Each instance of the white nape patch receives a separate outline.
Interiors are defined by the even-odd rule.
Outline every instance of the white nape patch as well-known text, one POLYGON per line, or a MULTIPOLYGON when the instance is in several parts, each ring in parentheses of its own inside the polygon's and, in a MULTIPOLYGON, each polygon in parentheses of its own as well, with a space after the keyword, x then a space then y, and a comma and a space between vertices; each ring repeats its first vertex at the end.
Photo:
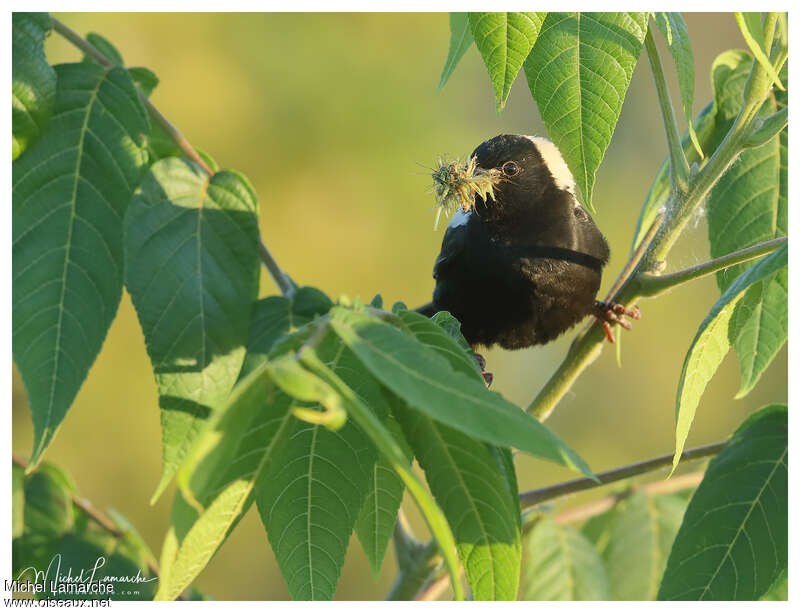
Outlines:
POLYGON ((466 224, 472 214, 471 210, 465 213, 463 209, 459 208, 452 218, 448 225, 448 228, 453 228, 461 226, 466 224))
POLYGON ((575 181, 557 146, 545 137, 525 136, 535 144, 544 162, 551 174, 556 184, 559 189, 565 190, 574 195, 575 191, 575 181))

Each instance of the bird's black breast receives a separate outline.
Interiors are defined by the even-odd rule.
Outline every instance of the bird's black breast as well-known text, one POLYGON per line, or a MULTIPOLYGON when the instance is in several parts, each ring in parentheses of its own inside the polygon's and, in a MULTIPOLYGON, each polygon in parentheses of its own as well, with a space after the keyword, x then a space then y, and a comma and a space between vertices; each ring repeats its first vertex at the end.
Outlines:
POLYGON ((496 233, 473 212, 465 224, 448 227, 434 269, 436 284, 433 300, 436 310, 448 310, 461 322, 463 335, 473 345, 490 346, 497 343, 509 350, 549 342, 589 314, 600 284, 602 267, 608 256, 606 243, 591 221, 587 231, 578 219, 568 245, 551 244, 528 233, 529 241, 496 233), (592 228, 603 244, 591 249, 579 249, 581 243, 597 241, 592 228))

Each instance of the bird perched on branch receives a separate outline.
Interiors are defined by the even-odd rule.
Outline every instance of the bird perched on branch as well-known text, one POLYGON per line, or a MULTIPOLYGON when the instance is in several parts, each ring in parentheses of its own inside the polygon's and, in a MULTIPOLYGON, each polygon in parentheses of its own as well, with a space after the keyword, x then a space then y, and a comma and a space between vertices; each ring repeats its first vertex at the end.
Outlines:
POLYGON ((499 345, 509 350, 550 342, 590 314, 598 318, 612 343, 611 323, 631 329, 624 316, 639 319, 639 310, 597 300, 602 271, 610 256, 607 241, 575 197, 575 181, 555 144, 546 139, 519 135, 499 135, 479 145, 465 163, 441 163, 433 174, 435 191, 440 207, 453 214, 434 265, 435 288, 432 302, 417 310, 429 316, 446 309, 461 322, 463 335, 473 347, 499 345))

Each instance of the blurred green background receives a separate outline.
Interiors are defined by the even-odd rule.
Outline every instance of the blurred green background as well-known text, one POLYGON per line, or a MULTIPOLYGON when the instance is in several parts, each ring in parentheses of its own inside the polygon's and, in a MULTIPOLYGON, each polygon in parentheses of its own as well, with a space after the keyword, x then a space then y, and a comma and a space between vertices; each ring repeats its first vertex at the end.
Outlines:
MULTIPOLYGON (((259 193, 262 236, 282 266, 301 284, 315 285, 334 297, 344 294, 368 299, 380 292, 388 306, 399 299, 414 307, 431 299, 431 270, 444 230, 432 231, 430 179, 419 165, 431 165, 438 154, 465 155, 483 140, 500 133, 546 134, 522 74, 502 115, 496 114, 490 83, 475 47, 469 50, 442 92, 435 91, 450 39, 447 14, 57 14, 78 33, 98 32, 115 43, 129 66, 146 65, 162 79, 151 99, 191 142, 211 154, 220 165, 246 173, 259 193)), ((160 476, 160 436, 156 389, 141 333, 127 293, 101 352, 46 457, 72 473, 82 494, 100 508, 115 508, 134 522, 158 557, 169 516, 171 493, 152 507, 147 503, 160 476)), ((574 386, 547 423, 598 471, 672 451, 674 436, 674 400, 683 358, 701 320, 719 295, 714 280, 707 279, 640 306, 644 316, 624 338, 621 370, 610 347, 574 386)), ((603 292, 626 259, 639 208, 667 150, 649 67, 643 57, 635 72, 611 146, 598 173, 595 194, 596 220, 613 248, 603 292)), ((196 587, 218 599, 287 599, 288 594, 254 508, 197 580, 196 587)), ((739 383, 736 359, 729 355, 704 396, 686 447, 722 440, 752 411, 767 403, 787 400, 787 361, 785 348, 753 392, 743 400, 732 400, 739 383)), ((519 404, 528 403, 565 354, 570 335, 550 345, 516 352, 493 350, 486 354, 495 389, 519 404)), ((731 14, 686 14, 697 64, 696 113, 710 100, 709 69, 719 51, 744 46, 731 14)), ((377 583, 354 537, 336 596, 340 599, 382 599, 394 579, 395 563, 391 551, 377 583)), ((690 225, 668 263, 670 270, 692 265, 708 257, 705 221, 701 214, 690 225)), ((13 450, 24 457, 31 451, 32 429, 24 388, 15 369, 13 377, 13 450)), ((547 463, 517 456, 521 490, 574 477, 547 463)), ((52 63, 79 60, 79 53, 53 34, 45 47, 52 63)), ((261 296, 276 292, 274 284, 262 274, 261 296)), ((564 504, 578 504, 603 490, 570 499, 564 504)), ((675 75, 668 57, 662 53, 673 87, 675 75)), ((420 518, 406 505, 417 527, 420 518)))

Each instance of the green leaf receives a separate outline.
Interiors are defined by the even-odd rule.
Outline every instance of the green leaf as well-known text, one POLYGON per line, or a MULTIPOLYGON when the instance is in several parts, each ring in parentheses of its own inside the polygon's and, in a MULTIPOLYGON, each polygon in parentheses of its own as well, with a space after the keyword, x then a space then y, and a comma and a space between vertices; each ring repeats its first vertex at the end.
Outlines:
MULTIPOLYGON (((432 446, 424 439, 418 443, 418 458, 425 471, 433 492, 453 527, 459 551, 474 598, 481 600, 515 600, 520 574, 520 512, 516 477, 510 451, 472 440, 402 406, 402 401, 395 399, 395 414, 403 416, 406 428, 413 427, 413 423, 429 428, 434 437, 432 446), (460 453, 483 460, 479 468, 461 465, 453 459, 460 453), (502 488, 506 490, 505 503, 501 508, 495 501, 495 517, 485 517, 485 505, 492 506, 502 488), (461 484, 460 498, 454 503, 451 492, 444 487, 448 480, 461 484), (474 511, 464 515, 462 505, 466 499, 474 511), (497 517, 505 514, 505 528, 496 525, 497 517), (508 583, 506 577, 512 577, 514 582, 508 583), (481 540, 475 542, 476 533, 481 540), (509 530, 516 530, 511 537, 509 530)), ((398 316, 408 330, 422 343, 446 359, 453 369, 485 385, 471 349, 462 347, 458 340, 461 334, 446 317, 449 313, 441 312, 438 323, 412 311, 400 311, 398 316)))
POLYGON ((524 65, 528 83, 550 137, 559 149, 576 180, 585 204, 593 211, 592 198, 595 175, 611 139, 633 71, 638 59, 647 29, 648 13, 548 13, 533 49, 524 65))
POLYGON ((34 444, 30 468, 34 467, 57 431, 101 347, 120 300, 123 276, 122 218, 145 168, 146 153, 140 146, 140 135, 149 131, 149 122, 129 76, 123 68, 108 70, 89 64, 58 65, 58 91, 55 112, 44 135, 12 167, 13 194, 12 213, 13 355, 26 387, 34 424, 34 444))
POLYGON ((75 512, 72 502, 72 497, 76 490, 75 486, 71 479, 64 471, 52 464, 44 463, 34 473, 27 476, 24 491, 25 503, 24 514, 24 533, 39 542, 49 541, 60 537, 71 529, 75 522, 75 512))
MULTIPOLYGON (((93 32, 91 32, 86 35, 86 40, 90 43, 107 59, 117 66, 124 66, 124 62, 122 56, 113 44, 101 35, 93 32)), ((84 56, 83 62, 97 62, 89 56, 84 56)))
POLYGON ((269 353, 277 342, 289 333, 292 322, 291 301, 283 296, 273 296, 256 301, 254 305, 252 314, 246 355, 239 378, 241 380, 259 366, 267 362, 269 353))
POLYGON ((729 339, 736 351, 739 360, 741 375, 741 387, 734 398, 742 398, 751 391, 779 351, 787 341, 788 335, 788 269, 782 269, 770 277, 761 281, 749 290, 736 306, 729 327, 729 339))
POLYGON ((760 12, 735 12, 734 14, 738 25, 745 41, 751 52, 763 69, 780 90, 785 89, 775 69, 768 58, 769 52, 766 48, 765 44, 761 14, 760 12))
POLYGON ((175 158, 168 158, 153 164, 131 204, 125 220, 126 283, 143 330, 158 387, 161 412, 163 449, 163 473, 154 497, 154 501, 167 485, 210 415, 225 401, 239 374, 244 357, 252 306, 257 294, 259 273, 257 203, 248 183, 235 173, 223 170, 209 177, 192 162, 175 158))
POLYGON ((592 474, 583 460, 546 427, 498 394, 487 390, 484 384, 475 378, 454 370, 445 358, 396 328, 372 318, 334 306, 331 312, 331 326, 375 377, 414 408, 441 422, 479 439, 504 447, 516 447, 531 454, 578 470, 588 475, 592 474))
MULTIPOLYGON (((349 539, 368 491, 373 466, 377 456, 377 450, 359 427, 349 420, 337 431, 298 420, 292 420, 287 435, 289 442, 283 454, 275 458, 272 470, 261 476, 256 485, 256 502, 271 545, 292 598, 296 600, 327 600, 333 597, 345 557, 349 539)), ((322 360, 349 385, 371 410, 383 418, 389 413, 381 389, 372 377, 365 373, 353 354, 330 333, 317 349, 322 360)), ((286 370, 273 370, 274 361, 267 365, 273 378, 286 374, 286 370)), ((309 409, 322 409, 318 402, 305 407, 309 409)), ((276 383, 282 387, 288 381, 275 378, 276 383)))
POLYGON ((423 469, 430 489, 446 516, 455 536, 459 556, 463 564, 466 576, 476 600, 514 600, 518 590, 521 558, 520 513, 518 498, 512 495, 504 472, 505 468, 489 446, 445 425, 436 422, 423 413, 410 409, 403 401, 394 403, 393 410, 420 465, 423 469))
POLYGON ((694 58, 687 26, 681 14, 677 12, 658 12, 654 14, 656 24, 666 40, 668 48, 675 64, 682 105, 688 126, 689 135, 697 153, 702 158, 703 152, 692 122, 695 72, 694 67, 694 58))
POLYGON ((654 600, 657 594, 661 577, 666 564, 670 549, 680 526, 687 502, 678 496, 669 495, 649 496, 639 491, 615 508, 611 528, 611 535, 605 554, 611 589, 610 598, 616 600, 654 600))
POLYGON ((186 510, 175 513, 170 548, 175 550, 166 575, 162 573, 156 600, 174 600, 184 591, 204 568, 252 503, 255 483, 267 472, 287 442, 287 433, 293 420, 289 412, 289 398, 275 389, 266 374, 266 367, 261 365, 235 387, 218 423, 203 437, 213 439, 213 445, 198 463, 189 484, 193 496, 203 509, 191 522, 186 522, 186 510))
POLYGON ((273 296, 259 300, 254 305, 247 347, 247 354, 239 378, 241 379, 259 365, 267 362, 268 355, 276 344, 291 332, 307 324, 316 317, 325 314, 332 305, 332 301, 318 289, 311 287, 300 287, 291 300, 282 296, 273 296))
MULTIPOLYGON (((151 600, 155 578, 152 570, 155 564, 150 550, 132 526, 117 513, 112 513, 114 522, 98 524, 96 517, 88 513, 85 501, 79 505, 75 486, 68 474, 52 464, 42 463, 33 473, 24 478, 24 495, 26 502, 24 513, 24 530, 14 538, 12 567, 15 578, 42 583, 44 590, 34 594, 35 599, 64 598, 64 593, 57 590, 77 581, 75 577, 92 575, 92 581, 110 582, 114 588, 109 597, 114 600, 151 600)), ((69 593, 70 597, 79 600, 97 598, 96 594, 69 593)))
POLYGON ((658 596, 659 600, 756 600, 766 593, 787 568, 788 552, 788 477, 787 462, 788 446, 787 409, 786 405, 771 405, 754 414, 741 425, 723 451, 710 463, 703 480, 692 497, 671 551, 658 596))
MULTIPOLYGON (((115 65, 120 67, 124 66, 124 61, 122 55, 112 43, 98 33, 90 32, 86 37, 87 41, 93 45, 105 58, 115 65)), ((147 98, 150 96, 160 81, 157 76, 152 71, 145 67, 130 67, 128 71, 132 79, 141 90, 147 98)), ((84 55, 83 63, 95 63, 99 65, 99 62, 89 55, 84 55)), ((160 133, 156 138, 169 138, 158 128, 160 133)), ((180 157, 180 153, 176 153, 176 157, 180 157)))
POLYGON ((443 328, 458 344, 466 352, 472 353, 472 349, 461 332, 461 325, 459 321, 447 311, 439 311, 430 319, 443 328))
POLYGON ((601 556, 604 556, 610 542, 611 538, 615 509, 613 508, 599 515, 592 517, 585 522, 581 529, 582 534, 589 540, 601 556))
MULTIPOLYGON (((462 373, 484 384, 480 369, 470 348, 465 349, 453 335, 455 331, 452 327, 448 330, 445 326, 453 326, 452 322, 442 317, 435 321, 413 311, 403 311, 397 314, 409 331, 422 343, 435 351, 447 360, 454 371, 462 373)), ((450 315, 442 311, 441 315, 450 315)), ((463 339, 458 329, 458 335, 463 339)))
POLYGON ((149 97, 152 93, 159 83, 158 77, 149 69, 145 67, 132 67, 128 69, 128 71, 134 81, 144 94, 145 96, 149 97))
POLYGON ((292 299, 292 311, 293 317, 292 326, 299 327, 311 321, 316 317, 326 314, 333 305, 331 299, 320 290, 309 286, 305 286, 298 289, 295 293, 292 299))
POLYGON ((12 161, 22 154, 43 132, 54 110, 56 97, 56 73, 48 63, 43 48, 44 40, 52 28, 52 22, 48 13, 33 13, 13 12, 12 17, 12 161))
MULTIPOLYGON (((387 549, 392 536, 405 489, 403 481, 392 468, 390 461, 381 455, 374 464, 369 483, 369 488, 355 526, 358 538, 369 561, 374 577, 378 578, 387 549)), ((409 464, 413 458, 413 454, 404 438, 399 425, 393 417, 389 416, 386 423, 386 427, 400 447, 409 464)))
MULTIPOLYGON (((788 181, 787 170, 788 148, 788 128, 763 146, 743 152, 738 161, 721 178, 707 199, 709 237, 712 258, 780 236, 786 236, 788 228, 788 181)), ((788 338, 788 272, 784 269, 750 289, 737 306, 731 319, 730 338, 738 356, 741 374, 741 386, 736 398, 744 397, 752 389, 788 338)), ((741 264, 717 273, 718 284, 722 292, 747 268, 747 264, 741 264)), ((767 103, 762 110, 762 115, 769 114, 786 106, 786 92, 777 92, 777 105, 767 103)))
POLYGON ((536 41, 547 12, 509 12, 505 13, 483 12, 468 13, 472 36, 487 68, 494 90, 498 112, 504 107, 512 85, 536 41))
POLYGON ((441 90, 444 86, 455 69, 458 63, 465 53, 474 42, 469 22, 468 14, 461 12, 452 12, 449 14, 450 30, 451 34, 448 54, 441 75, 437 90, 441 90))
POLYGON ((681 454, 698 405, 705 388, 730 348, 729 335, 729 322, 736 306, 745 295, 748 289, 773 275, 788 264, 788 246, 784 245, 748 269, 733 282, 717 301, 703 321, 692 343, 685 359, 678 387, 676 413, 676 448, 673 464, 673 470, 677 465, 681 454))
POLYGON ((551 517, 545 516, 537 521, 524 543, 526 564, 522 593, 522 600, 559 601, 607 600, 609 596, 609 582, 603 560, 593 545, 581 532, 568 525, 561 525, 551 517))
MULTIPOLYGON (((417 505, 438 547, 450 576, 455 600, 464 601, 464 594, 460 579, 460 570, 458 561, 455 555, 455 539, 442 512, 433 500, 416 475, 401 446, 381 422, 379 418, 360 400, 348 385, 323 363, 312 348, 306 347, 299 356, 303 364, 340 394, 340 401, 353 419, 364 431, 383 457, 403 481, 409 493, 417 505)), ((395 396, 390 396, 391 401, 395 401, 395 396)))

